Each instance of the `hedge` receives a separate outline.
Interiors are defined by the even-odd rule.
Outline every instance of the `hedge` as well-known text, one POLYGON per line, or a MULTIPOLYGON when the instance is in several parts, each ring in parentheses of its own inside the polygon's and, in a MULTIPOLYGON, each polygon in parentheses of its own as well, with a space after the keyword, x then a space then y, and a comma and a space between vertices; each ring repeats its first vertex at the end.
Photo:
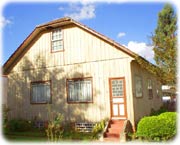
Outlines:
POLYGON ((139 137, 150 140, 167 140, 175 136, 176 134, 176 125, 177 113, 173 112, 166 112, 157 116, 153 116, 147 117, 142 118, 138 124, 136 135, 138 137, 139 137))
POLYGON ((13 119, 15 120, 11 120, 7 122, 7 129, 10 131, 15 132, 28 131, 30 128, 31 130, 32 124, 25 120, 21 120, 17 119, 19 120, 13 119))

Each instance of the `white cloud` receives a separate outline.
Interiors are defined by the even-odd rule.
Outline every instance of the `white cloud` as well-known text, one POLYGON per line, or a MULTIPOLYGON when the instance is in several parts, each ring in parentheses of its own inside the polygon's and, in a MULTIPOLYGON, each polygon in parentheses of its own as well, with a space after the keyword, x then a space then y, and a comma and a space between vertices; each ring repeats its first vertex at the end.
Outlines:
POLYGON ((63 11, 61 10, 67 11, 65 10, 69 11, 65 13, 64 16, 68 16, 76 20, 80 20, 89 19, 95 18, 96 14, 95 16, 95 5, 88 3, 84 3, 80 4, 70 4, 68 8, 65 9, 61 7, 59 7, 59 10, 63 11))
POLYGON ((2 28, 6 26, 7 25, 12 24, 12 21, 10 19, 6 19, 4 16, 0 16, 0 28, 2 28))
POLYGON ((65 10, 65 8, 60 6, 58 9, 58 10, 63 11, 65 10))
POLYGON ((153 48, 153 46, 149 46, 145 43, 143 42, 129 41, 127 46, 124 46, 128 48, 132 51, 138 54, 146 59, 151 62, 153 62, 154 53, 153 48))
POLYGON ((123 32, 119 32, 117 36, 119 38, 120 38, 126 35, 127 34, 123 32))

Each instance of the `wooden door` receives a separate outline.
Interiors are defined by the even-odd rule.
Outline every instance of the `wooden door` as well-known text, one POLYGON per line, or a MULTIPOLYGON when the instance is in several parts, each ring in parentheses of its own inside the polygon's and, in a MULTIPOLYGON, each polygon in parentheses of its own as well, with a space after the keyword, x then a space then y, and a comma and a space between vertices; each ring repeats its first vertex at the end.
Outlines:
POLYGON ((109 79, 110 93, 110 99, 111 113, 111 117, 115 118, 119 118, 126 119, 127 115, 126 106, 126 98, 125 83, 125 79, 124 77, 122 78, 111 78, 109 79))

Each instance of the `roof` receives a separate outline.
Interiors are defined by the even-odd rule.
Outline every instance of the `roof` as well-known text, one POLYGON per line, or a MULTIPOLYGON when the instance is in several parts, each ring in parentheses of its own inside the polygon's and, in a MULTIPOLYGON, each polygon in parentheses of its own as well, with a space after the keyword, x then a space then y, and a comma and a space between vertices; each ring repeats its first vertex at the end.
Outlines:
MULTIPOLYGON (((141 57, 135 53, 131 51, 127 48, 123 46, 111 39, 103 35, 88 27, 74 20, 69 17, 65 17, 60 19, 54 20, 53 21, 40 25, 36 26, 36 27, 32 32, 22 43, 16 50, 9 58, 5 63, 3 66, 3 73, 4 75, 8 75, 9 73, 16 64, 23 56, 27 51, 29 49, 28 45, 40 34, 45 31, 50 30, 54 28, 56 28, 60 26, 64 26, 66 25, 73 24, 85 30, 90 33, 107 42, 114 46, 116 48, 124 52, 132 57, 141 57)), ((145 58, 144 60, 146 61, 145 58)))

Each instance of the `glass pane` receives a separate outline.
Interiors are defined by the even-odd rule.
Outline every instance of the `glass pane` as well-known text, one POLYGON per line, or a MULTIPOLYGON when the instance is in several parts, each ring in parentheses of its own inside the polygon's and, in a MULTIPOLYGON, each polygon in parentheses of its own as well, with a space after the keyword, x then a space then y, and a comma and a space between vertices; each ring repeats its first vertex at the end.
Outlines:
POLYGON ((152 89, 152 80, 150 79, 148 79, 148 89, 152 89))
POLYGON ((57 40, 59 41, 53 41, 52 44, 52 50, 55 51, 62 50, 63 48, 63 44, 62 40, 57 40))
POLYGON ((112 96, 114 97, 123 96, 124 95, 123 90, 123 80, 112 80, 112 96))
POLYGON ((68 82, 68 89, 69 93, 67 94, 69 94, 68 99, 70 101, 75 101, 79 102, 92 101, 91 85, 91 81, 83 80, 78 80, 78 81, 68 82), (74 89, 73 93, 72 94, 72 89, 74 89))
POLYGON ((142 78, 139 76, 135 76, 135 87, 136 97, 142 97, 143 94, 142 89, 142 78))
POLYGON ((125 112, 124 108, 124 104, 119 104, 119 109, 120 115, 125 115, 125 113, 124 110, 125 112))
POLYGON ((58 30, 54 30, 52 33, 52 40, 58 40, 62 39, 62 33, 61 29, 56 29, 58 30))
POLYGON ((118 104, 113 104, 113 114, 114 116, 118 116, 118 104))
POLYGON ((32 102, 35 103, 45 103, 50 102, 51 97, 50 86, 49 84, 43 84, 39 83, 41 84, 33 84, 32 87, 32 102))

